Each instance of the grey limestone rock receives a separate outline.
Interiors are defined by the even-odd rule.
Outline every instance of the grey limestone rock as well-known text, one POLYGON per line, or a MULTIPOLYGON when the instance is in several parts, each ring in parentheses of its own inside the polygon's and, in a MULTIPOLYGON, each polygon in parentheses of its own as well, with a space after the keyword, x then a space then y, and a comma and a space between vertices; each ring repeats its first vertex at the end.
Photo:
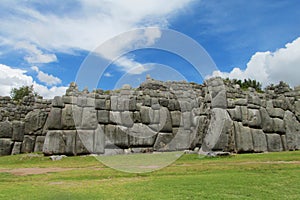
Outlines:
POLYGON ((53 100, 52 101, 52 106, 54 107, 63 108, 64 107, 64 103, 63 98, 59 96, 55 96, 53 100))
POLYGON ((209 126, 202 145, 201 150, 205 152, 208 152, 214 149, 217 145, 220 146, 216 148, 220 149, 218 148, 224 148, 228 145, 229 141, 228 142, 229 127, 232 127, 232 121, 229 115, 225 109, 217 108, 215 108, 211 110, 211 118, 209 126))
POLYGON ((4 138, 0 138, 0 156, 10 155, 11 153, 11 151, 13 147, 13 141, 10 139, 4 138))
POLYGON ((254 152, 266 152, 268 149, 266 138, 266 136, 262 130, 258 129, 251 129, 252 136, 253 140, 253 146, 254 152))
POLYGON ((105 148, 128 148, 129 144, 128 132, 126 127, 119 126, 113 125, 105 125, 105 129, 104 133, 105 137, 105 148))
POLYGON ((13 149, 12 147, 11 155, 16 155, 21 153, 22 142, 14 142, 13 149))
POLYGON ((97 128, 98 121, 97 118, 97 112, 94 108, 90 107, 85 107, 84 109, 83 107, 82 118, 81 127, 79 128, 84 129, 93 129, 93 130, 97 128))
POLYGON ((110 117, 110 112, 106 110, 98 110, 97 113, 97 118, 99 123, 102 124, 107 124, 110 122, 109 118, 110 120, 109 115, 110 117))
POLYGON ((67 130, 71 130, 76 128, 74 120, 75 112, 75 108, 76 110, 75 106, 68 104, 67 105, 66 103, 65 108, 62 109, 62 112, 61 117, 62 115, 61 121, 62 125, 62 129, 67 130), (74 107, 74 111, 73 109, 74 107))
POLYGON ((37 136, 35 141, 34 152, 41 152, 43 151, 43 147, 45 139, 45 136, 37 136))
POLYGON ((261 120, 262 122, 260 111, 256 109, 248 109, 248 121, 249 127, 260 128, 261 128, 261 123, 262 125, 261 120))
POLYGON ((253 143, 252 136, 250 130, 250 128, 243 126, 242 123, 238 122, 234 122, 235 133, 235 137, 236 151, 239 152, 249 152, 253 151, 253 143))
POLYGON ((286 141, 287 149, 290 150, 299 150, 300 148, 300 124, 293 113, 289 111, 286 111, 285 114, 284 118, 286 133, 286 141))
POLYGON ((24 131, 25 129, 24 122, 18 121, 13 121, 12 124, 12 140, 15 141, 22 142, 24 138, 24 131))
POLYGON ((21 149, 22 154, 23 153, 30 153, 34 151, 35 140, 36 138, 35 136, 27 135, 25 135, 24 138, 21 149))
POLYGON ((63 131, 57 130, 52 130, 47 132, 43 148, 43 153, 46 155, 54 155, 65 154, 66 144, 63 135, 63 131))
MULTIPOLYGON (((48 117, 47 120, 48 129, 51 130, 61 130, 62 128, 61 117, 62 119, 62 109, 60 108, 53 107, 50 112, 48 117)), ((25 134, 27 133, 26 128, 27 127, 31 125, 27 123, 25 123, 25 124, 25 134)))
POLYGON ((12 138, 12 123, 8 121, 3 121, 5 122, 0 122, 0 138, 12 138))
POLYGON ((156 132, 151 129, 146 125, 139 123, 138 124, 134 124, 132 128, 128 129, 129 141, 130 148, 131 147, 152 147, 155 141, 157 134, 157 132, 156 132))
MULTIPOLYGON (((29 112, 26 116, 24 122, 25 120, 25 134, 33 134, 37 131, 42 129, 44 126, 47 119, 48 114, 47 113, 40 110, 36 110, 29 112)), ((60 110, 61 109, 57 108, 58 109, 60 110)))
POLYGON ((266 134, 267 141, 268 145, 268 151, 271 152, 276 152, 283 151, 283 148, 281 139, 280 135, 276 134, 266 134))

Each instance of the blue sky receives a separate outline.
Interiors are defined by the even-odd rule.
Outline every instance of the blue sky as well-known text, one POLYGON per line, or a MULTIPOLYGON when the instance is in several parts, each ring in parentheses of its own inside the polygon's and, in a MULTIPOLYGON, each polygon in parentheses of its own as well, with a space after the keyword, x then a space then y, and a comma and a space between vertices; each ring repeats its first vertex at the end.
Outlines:
MULTIPOLYGON (((186 80, 200 83, 210 75, 234 78, 251 78, 259 80, 265 86, 271 83, 277 83, 281 80, 285 81, 292 86, 299 85, 300 63, 300 5, 298 0, 255 0, 251 1, 241 0, 178 0, 170 1, 162 6, 162 0, 120 0, 110 1, 74 0, 60 1, 56 0, 48 1, 16 1, 2 0, 0 7, 0 96, 8 95, 11 88, 26 85, 33 85, 37 92, 47 98, 63 94, 70 81, 78 81, 80 87, 111 89, 120 87, 123 83, 129 83, 135 87, 145 79, 146 74, 161 80, 186 80), (214 63, 216 68, 211 68, 211 74, 199 74, 187 56, 178 55, 174 52, 155 48, 163 37, 168 37, 164 30, 173 30, 185 35, 196 42, 204 48, 214 63), (85 59, 92 59, 96 66, 90 70, 84 80, 78 80, 86 63, 93 63, 85 59), (147 28, 156 27, 148 31, 133 31, 137 28, 147 28), (111 64, 107 66, 101 66, 100 59, 111 64), (93 76, 99 79, 91 81, 93 76)), ((168 48, 177 45, 196 58, 199 52, 188 46, 186 41, 175 38, 167 44, 168 48)))

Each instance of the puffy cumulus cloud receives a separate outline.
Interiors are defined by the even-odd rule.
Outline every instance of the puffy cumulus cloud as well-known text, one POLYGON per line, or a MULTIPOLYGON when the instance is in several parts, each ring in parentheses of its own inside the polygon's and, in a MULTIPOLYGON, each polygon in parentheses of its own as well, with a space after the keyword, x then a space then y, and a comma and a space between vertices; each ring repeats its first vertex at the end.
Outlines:
POLYGON ((33 78, 25 74, 26 72, 25 70, 17 69, 12 68, 6 65, 0 64, 0 83, 1 87, 0 92, 0 96, 9 96, 12 88, 17 88, 26 85, 28 86, 32 84, 33 82, 33 78))
POLYGON ((300 73, 300 37, 290 43, 286 44, 284 48, 280 48, 274 52, 266 51, 268 52, 258 52, 253 55, 247 65, 246 69, 242 70, 239 68, 234 68, 231 72, 227 73, 228 72, 215 71, 212 76, 217 76, 241 79, 249 78, 259 80, 265 87, 271 83, 278 83, 279 81, 283 81, 287 83, 291 86, 295 86, 300 85, 300 81, 299 77, 300 73))
POLYGON ((62 82, 61 79, 50 74, 45 73, 39 70, 40 69, 36 66, 35 66, 31 67, 31 68, 38 73, 37 77, 39 80, 40 81, 44 83, 49 86, 54 85, 60 84, 62 82))
POLYGON ((38 94, 42 96, 46 99, 51 99, 55 96, 60 96, 65 94, 66 90, 69 87, 62 87, 64 86, 58 87, 54 86, 50 88, 47 87, 43 85, 38 84, 35 82, 31 85, 33 85, 34 89, 38 94))
POLYGON ((33 85, 34 89, 37 93, 41 95, 45 98, 52 98, 55 96, 64 94, 67 88, 68 87, 58 87, 54 86, 50 88, 47 87, 43 85, 36 83, 31 76, 26 75, 27 71, 19 69, 16 69, 6 65, 0 64, 0 83, 1 87, 0 92, 0 96, 9 96, 12 88, 18 88, 22 86, 29 86, 33 85))

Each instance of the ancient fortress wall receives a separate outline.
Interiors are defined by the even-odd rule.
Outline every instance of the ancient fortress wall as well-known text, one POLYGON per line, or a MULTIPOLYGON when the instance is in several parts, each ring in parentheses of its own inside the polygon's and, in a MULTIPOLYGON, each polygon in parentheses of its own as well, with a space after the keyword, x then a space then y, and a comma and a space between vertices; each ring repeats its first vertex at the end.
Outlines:
POLYGON ((34 152, 42 152, 47 155, 60 154, 68 155, 97 154, 132 153, 159 151, 171 151, 191 149, 200 149, 204 152, 216 151, 243 152, 260 152, 296 150, 300 150, 300 89, 292 90, 282 84, 264 93, 258 93, 250 88, 246 91, 230 83, 224 83, 222 79, 216 78, 209 79, 202 85, 184 82, 162 82, 148 78, 138 89, 133 89, 128 85, 124 85, 122 89, 106 92, 99 90, 90 93, 86 90, 78 91, 76 84, 72 83, 64 96, 55 98, 51 101, 27 97, 20 105, 5 97, 0 97, 0 155, 7 155, 34 152))

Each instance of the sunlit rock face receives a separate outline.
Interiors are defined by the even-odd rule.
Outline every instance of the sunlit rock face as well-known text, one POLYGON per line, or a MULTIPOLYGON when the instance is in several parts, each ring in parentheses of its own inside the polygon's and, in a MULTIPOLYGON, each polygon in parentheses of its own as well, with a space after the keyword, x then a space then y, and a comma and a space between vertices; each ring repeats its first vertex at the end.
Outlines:
POLYGON ((65 95, 56 97, 51 100, 38 99, 33 97, 24 98, 21 103, 14 102, 8 97, 0 97, 0 155, 5 155, 34 152, 42 152, 46 155, 72 155, 124 153, 141 153, 145 152, 189 150, 199 149, 203 152, 221 151, 241 153, 246 152, 266 152, 296 150, 300 149, 300 89, 292 90, 281 85, 267 90, 263 93, 258 93, 251 88, 244 90, 228 81, 225 84, 221 78, 213 78, 206 80, 203 84, 189 83, 182 81, 176 81, 163 82, 147 77, 146 81, 141 84, 139 88, 133 88, 127 84, 118 90, 110 91, 96 90, 90 93, 87 89, 80 91, 75 83, 71 83, 65 95))

